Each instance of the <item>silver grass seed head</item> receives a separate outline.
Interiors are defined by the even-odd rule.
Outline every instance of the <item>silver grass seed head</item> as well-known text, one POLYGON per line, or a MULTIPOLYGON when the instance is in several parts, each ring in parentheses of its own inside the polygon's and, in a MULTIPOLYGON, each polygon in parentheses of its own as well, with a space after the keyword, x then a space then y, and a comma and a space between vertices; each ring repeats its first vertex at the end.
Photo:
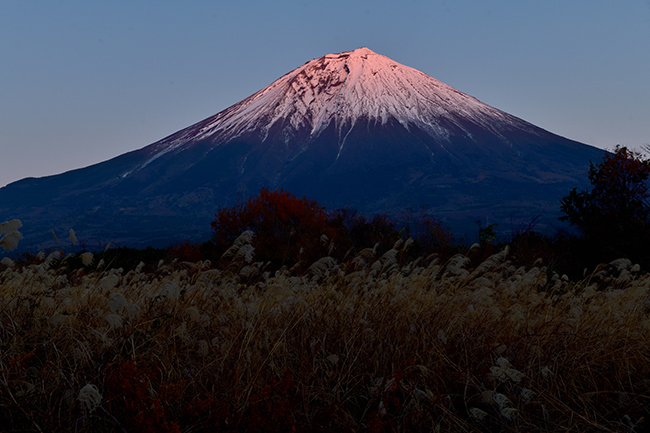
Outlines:
POLYGON ((505 373, 508 378, 512 381, 516 383, 518 383, 522 381, 525 376, 525 374, 511 367, 510 367, 506 369, 505 368, 505 373))
POLYGON ((490 369, 491 374, 497 379, 501 381, 506 381, 507 377, 503 368, 496 366, 491 366, 490 369))
POLYGON ((185 311, 185 315, 193 322, 199 322, 201 318, 201 314, 198 308, 194 306, 189 306, 185 311))
POLYGON ((471 417, 479 421, 483 421, 487 416, 487 412, 475 407, 473 407, 469 409, 470 418, 471 417))
POLYGON ((23 224, 22 223, 21 221, 17 219, 12 219, 14 220, 7 221, 3 223, 0 223, 0 234, 8 234, 12 232, 14 232, 21 228, 23 224))
POLYGON ((159 295, 161 298, 174 300, 177 299, 180 295, 181 290, 176 283, 169 283, 164 285, 160 288, 159 295))
POLYGON ((339 356, 335 354, 330 354, 326 359, 333 365, 337 365, 339 361, 339 356))
POLYGON ((122 318, 121 316, 117 314, 109 313, 104 316, 105 321, 106 321, 111 328, 121 328, 122 326, 122 318))
POLYGON ((108 303, 110 309, 112 313, 119 313, 129 305, 127 300, 122 293, 114 293, 108 303))
POLYGON ((235 257, 235 259, 238 259, 243 258, 246 263, 250 263, 253 261, 255 248, 251 245, 250 244, 246 244, 239 248, 235 257))
MULTIPOLYGON (((250 230, 247 230, 242 233, 224 253, 221 257, 223 259, 230 259, 228 258, 240 259, 246 256, 246 252, 251 248, 252 248, 251 243, 254 236, 254 232, 250 230)), ((249 263, 253 260, 251 255, 251 261, 246 261, 249 263)))
POLYGON ((70 229, 69 233, 69 237, 72 244, 75 245, 79 242, 78 241, 75 233, 73 229, 70 229))
POLYGON ((89 266, 92 264, 94 255, 90 252, 85 252, 81 254, 80 257, 84 266, 89 266))
POLYGON ((89 411, 93 411, 99 406, 101 405, 102 396, 98 389, 95 385, 91 384, 87 384, 81 389, 79 393, 78 398, 85 406, 89 411))
POLYGON ((98 288, 102 290, 107 291, 114 289, 118 284, 120 277, 116 275, 112 274, 110 274, 105 277, 101 279, 98 285, 98 288))
POLYGON ((19 241, 23 237, 21 233, 17 231, 13 231, 6 234, 0 241, 0 245, 4 250, 8 251, 12 251, 16 249, 19 241))
POLYGON ((461 254, 457 254, 450 259, 449 259, 446 267, 447 271, 453 275, 459 275, 463 274, 467 272, 464 268, 468 266, 471 262, 471 259, 461 254))
POLYGON ((383 416, 385 416, 387 412, 387 410, 384 404, 383 400, 384 399, 380 400, 378 408, 378 412, 383 416))
POLYGON ((540 371, 543 377, 546 378, 552 375, 553 373, 551 369, 546 366, 544 366, 540 371))
POLYGON ((332 258, 333 257, 326 256, 313 263, 308 269, 309 272, 313 273, 314 276, 319 278, 327 276, 331 270, 335 268, 336 264, 336 259, 332 258))
POLYGON ((628 268, 632 266, 632 261, 626 258, 619 258, 609 263, 610 266, 616 268, 617 271, 621 271, 628 268))
POLYGON ((508 420, 513 420, 517 417, 518 413, 518 410, 514 408, 508 407, 506 408, 502 408, 500 411, 501 416, 502 416, 508 420))
POLYGON ((536 396, 536 393, 535 392, 531 390, 526 388, 522 388, 521 393, 520 393, 523 400, 527 402, 529 401, 536 396))
POLYGON ((249 244, 252 242, 254 236, 254 232, 251 230, 246 230, 234 241, 233 246, 234 246, 238 248, 244 245, 249 244))
POLYGON ((61 254, 58 250, 57 250, 48 255, 45 259, 43 263, 43 268, 47 270, 54 266, 55 262, 60 258, 61 254))
POLYGON ((495 393, 493 396, 493 401, 498 405, 500 409, 511 407, 512 404, 510 400, 506 395, 499 393, 495 393))
POLYGON ((30 392, 36 387, 33 383, 27 381, 21 380, 22 381, 18 381, 17 386, 18 390, 15 394, 16 397, 20 397, 24 396, 30 392))
POLYGON ((208 355, 209 353, 209 345, 207 341, 205 340, 198 340, 197 343, 197 352, 200 356, 204 357, 208 355))

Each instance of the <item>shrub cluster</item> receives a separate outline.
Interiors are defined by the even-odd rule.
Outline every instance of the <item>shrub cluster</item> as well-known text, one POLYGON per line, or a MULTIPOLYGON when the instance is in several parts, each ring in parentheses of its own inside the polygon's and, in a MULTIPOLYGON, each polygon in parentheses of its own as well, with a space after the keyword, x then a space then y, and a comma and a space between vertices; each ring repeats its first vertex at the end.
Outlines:
MULTIPOLYGON (((262 189, 260 195, 239 206, 220 209, 211 225, 214 233, 211 246, 199 245, 190 255, 195 258, 210 252, 212 259, 219 258, 231 245, 234 239, 247 230, 252 230, 254 237, 252 243, 257 259, 266 263, 270 270, 276 270, 284 266, 302 269, 323 256, 333 257, 340 261, 368 246, 382 252, 386 251, 399 239, 405 240, 414 234, 413 249, 408 253, 414 255, 430 254, 434 252, 449 254, 452 250, 453 237, 440 221, 423 212, 416 216, 411 211, 402 222, 403 227, 397 229, 397 221, 385 215, 376 215, 370 218, 348 209, 329 211, 318 205, 316 201, 297 197, 287 192, 262 189)), ((190 245, 182 245, 185 250, 190 245)))

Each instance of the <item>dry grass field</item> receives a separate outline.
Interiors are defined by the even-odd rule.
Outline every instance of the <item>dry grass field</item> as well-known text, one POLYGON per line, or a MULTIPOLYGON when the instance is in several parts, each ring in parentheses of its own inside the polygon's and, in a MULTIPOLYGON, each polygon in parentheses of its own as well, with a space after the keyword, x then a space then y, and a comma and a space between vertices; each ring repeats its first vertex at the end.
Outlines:
POLYGON ((342 264, 325 256, 299 275, 289 269, 269 273, 256 261, 246 237, 240 239, 219 264, 181 262, 160 264, 156 269, 139 268, 126 272, 98 262, 71 272, 56 254, 22 267, 5 260, 0 267, 0 417, 2 431, 81 432, 266 432, 388 432, 392 431, 483 432, 638 432, 650 429, 650 277, 623 259, 588 271, 581 281, 572 281, 543 267, 515 268, 505 250, 476 264, 471 251, 444 261, 434 255, 405 263, 401 256, 410 243, 399 243, 381 257, 369 248, 342 264))

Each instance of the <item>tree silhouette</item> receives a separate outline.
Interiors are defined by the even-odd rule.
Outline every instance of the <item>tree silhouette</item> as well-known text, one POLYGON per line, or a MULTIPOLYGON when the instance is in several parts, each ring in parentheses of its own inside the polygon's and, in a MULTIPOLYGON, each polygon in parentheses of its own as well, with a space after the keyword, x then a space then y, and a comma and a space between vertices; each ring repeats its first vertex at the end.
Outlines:
POLYGON ((642 154, 617 145, 614 153, 606 155, 598 166, 591 163, 588 176, 593 188, 589 191, 579 191, 575 188, 565 197, 561 199, 561 211, 564 215, 559 220, 566 221, 580 229, 590 248, 595 248, 592 252, 607 255, 600 260, 621 257, 625 257, 635 260, 645 259, 643 252, 650 237, 650 207, 647 181, 650 174, 650 161, 643 158, 642 154))

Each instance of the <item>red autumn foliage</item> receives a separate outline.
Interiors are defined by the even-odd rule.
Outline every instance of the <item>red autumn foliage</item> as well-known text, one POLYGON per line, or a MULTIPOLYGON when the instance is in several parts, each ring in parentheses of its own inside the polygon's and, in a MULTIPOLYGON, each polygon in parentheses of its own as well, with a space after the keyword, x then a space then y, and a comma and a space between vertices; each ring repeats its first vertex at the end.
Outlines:
POLYGON ((250 404, 247 412, 242 416, 238 430, 248 432, 293 432, 298 431, 298 427, 294 418, 294 414, 301 402, 297 395, 296 384, 293 379, 290 371, 286 371, 283 377, 278 380, 273 380, 257 393, 250 397, 250 404))
MULTIPOLYGON (((427 431, 430 427, 423 424, 425 407, 413 403, 414 386, 410 383, 417 380, 416 369, 398 370, 388 381, 385 377, 372 403, 373 409, 368 414, 367 429, 368 433, 385 433, 397 431, 427 431)), ((414 357, 408 360, 409 367, 413 365, 414 357)), ((438 397, 434 396, 434 403, 438 403, 438 397)))
POLYGON ((134 361, 119 364, 108 375, 105 381, 106 393, 110 398, 108 404, 110 412, 115 415, 121 424, 129 427, 129 431, 145 433, 181 433, 178 424, 170 420, 171 414, 166 405, 179 400, 183 394, 180 386, 155 384, 151 379, 156 376, 153 371, 137 365, 134 361))
POLYGON ((213 229, 213 241, 220 250, 225 251, 241 233, 250 229, 256 234, 253 243, 256 261, 271 262, 272 267, 291 266, 300 261, 310 264, 321 257, 328 255, 327 242, 321 240, 323 235, 332 240, 340 239, 342 227, 338 227, 333 223, 324 207, 319 206, 316 201, 305 198, 297 198, 292 194, 283 190, 271 192, 267 189, 262 189, 259 196, 251 199, 244 205, 220 209, 211 225, 213 229))
POLYGON ((187 241, 179 243, 169 248, 168 251, 171 257, 178 259, 179 261, 183 261, 195 263, 204 259, 204 255, 202 249, 202 243, 197 243, 192 245, 188 239, 187 241))

